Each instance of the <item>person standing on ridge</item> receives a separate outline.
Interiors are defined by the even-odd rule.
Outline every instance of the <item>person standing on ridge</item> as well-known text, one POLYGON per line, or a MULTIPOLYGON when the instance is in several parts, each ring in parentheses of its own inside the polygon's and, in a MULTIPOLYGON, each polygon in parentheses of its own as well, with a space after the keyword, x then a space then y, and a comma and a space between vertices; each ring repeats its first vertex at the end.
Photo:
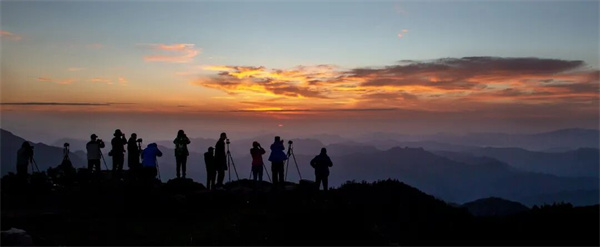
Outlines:
POLYGON ((225 174, 225 170, 227 170, 227 154, 225 148, 225 141, 227 140, 227 136, 225 132, 224 132, 220 134, 220 137, 215 146, 215 167, 217 174, 217 179, 216 186, 218 187, 222 187, 225 174))
POLYGON ((139 171, 140 163, 140 153, 141 151, 137 145, 137 135, 136 133, 132 133, 127 143, 128 162, 128 166, 130 173, 134 174, 138 172, 139 171))
POLYGON ((284 152, 285 148, 283 142, 285 141, 280 139, 280 136, 275 136, 274 141, 270 147, 271 152, 268 159, 272 164, 271 168, 273 176, 273 187, 283 187, 284 183, 284 176, 283 178, 284 170, 284 162, 288 157, 284 152))
POLYGON ((214 190, 215 188, 216 169, 215 166, 215 157, 213 153, 214 149, 213 147, 209 147, 207 152, 204 153, 204 158, 206 169, 207 175, 207 179, 206 186, 208 190, 214 190))
POLYGON ((33 162, 33 148, 28 141, 24 141, 26 142, 23 142, 21 147, 17 152, 17 177, 18 177, 25 181, 28 175, 28 168, 29 164, 33 162))
POLYGON ((250 153, 252 157, 252 169, 253 179, 256 183, 258 177, 258 181, 261 182, 263 181, 262 176, 263 178, 263 167, 264 165, 262 155, 266 153, 265 151, 257 141, 254 141, 252 145, 253 146, 250 150, 250 153))
POLYGON ((173 142, 175 145, 176 168, 176 174, 177 178, 181 177, 186 178, 186 170, 187 158, 190 154, 186 145, 191 143, 189 139, 183 130, 178 130, 177 136, 173 142))
POLYGON ((88 170, 91 172, 99 172, 101 171, 100 160, 102 157, 101 148, 105 148, 105 144, 102 139, 97 139, 98 136, 96 134, 92 134, 90 137, 91 139, 86 145, 88 164, 88 170))
POLYGON ((316 156, 311 160, 310 165, 315 169, 315 173, 317 189, 318 191, 320 188, 320 184, 323 183, 323 190, 326 191, 328 190, 328 185, 329 167, 332 167, 332 162, 330 158, 327 154, 326 148, 322 148, 320 154, 316 156))
POLYGON ((114 137, 111 141, 112 150, 108 153, 112 156, 113 164, 112 168, 113 174, 114 176, 118 173, 120 174, 121 173, 123 168, 125 148, 123 146, 127 144, 127 140, 124 133, 122 133, 120 129, 116 129, 114 133, 114 137))

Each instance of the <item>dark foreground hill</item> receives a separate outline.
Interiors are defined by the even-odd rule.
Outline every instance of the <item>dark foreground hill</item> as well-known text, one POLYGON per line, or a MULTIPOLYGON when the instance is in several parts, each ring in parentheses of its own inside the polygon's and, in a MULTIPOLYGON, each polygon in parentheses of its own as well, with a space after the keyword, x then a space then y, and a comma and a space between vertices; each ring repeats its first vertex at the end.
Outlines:
MULTIPOLYGON (((598 205, 587 207, 573 207, 568 204, 546 206, 503 217, 475 217, 463 208, 452 206, 399 181, 389 180, 367 183, 348 182, 337 189, 326 191, 316 191, 311 183, 303 181, 299 184, 288 183, 284 189, 274 190, 267 181, 257 185, 245 179, 225 184, 225 190, 207 191, 204 186, 189 179, 177 179, 164 183, 157 182, 144 184, 114 180, 85 181, 78 172, 77 179, 69 186, 54 186, 45 182, 39 174, 30 185, 15 187, 14 177, 10 175, 2 178, 2 231, 12 228, 24 229, 32 237, 34 245, 170 245, 372 245, 598 245, 598 205)), ((3 238, 3 245, 10 245, 7 240, 3 238)))

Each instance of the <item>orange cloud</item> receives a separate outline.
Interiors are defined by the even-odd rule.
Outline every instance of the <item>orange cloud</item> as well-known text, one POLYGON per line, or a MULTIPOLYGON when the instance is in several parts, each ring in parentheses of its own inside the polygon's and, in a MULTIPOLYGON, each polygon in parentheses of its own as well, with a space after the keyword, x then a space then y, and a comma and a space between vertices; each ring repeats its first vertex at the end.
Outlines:
POLYGON ((179 63, 187 63, 192 62, 195 57, 200 53, 199 49, 194 48, 195 44, 173 44, 169 45, 163 44, 150 44, 149 47, 162 53, 161 55, 157 55, 145 56, 144 59, 147 62, 156 62, 179 63))
POLYGON ((0 30, 0 38, 15 41, 19 41, 23 38, 21 36, 4 30, 0 30))
POLYGON ((111 80, 106 78, 101 78, 98 77, 90 79, 90 82, 99 83, 105 83, 110 85, 113 84, 111 80))
POLYGON ((80 70, 85 70, 86 68, 75 67, 71 67, 67 69, 67 71, 71 72, 82 71, 80 70))
POLYGON ((52 82, 61 85, 68 85, 73 83, 74 81, 75 83, 75 79, 69 79, 59 80, 55 80, 50 78, 44 77, 40 77, 36 78, 37 81, 46 82, 52 82))
MULTIPOLYGON (((245 66, 204 66, 204 70, 217 72, 216 75, 197 78, 191 84, 221 90, 241 101, 264 101, 262 108, 278 107, 283 101, 298 105, 321 108, 326 106, 334 108, 353 107, 365 108, 380 107, 391 107, 427 110, 446 109, 451 105, 458 107, 471 108, 489 104, 562 104, 571 99, 581 103, 588 102, 598 102, 599 80, 599 70, 587 70, 583 61, 573 61, 553 59, 529 58, 468 57, 464 58, 448 58, 429 61, 404 61, 400 64, 376 68, 358 68, 342 71, 334 66, 326 66, 298 67, 290 69, 269 69, 262 66, 253 67, 245 66)), ((243 109, 255 109, 251 106, 243 109)))
POLYGON ((125 84, 129 81, 125 78, 120 76, 118 78, 118 82, 121 84, 125 84))

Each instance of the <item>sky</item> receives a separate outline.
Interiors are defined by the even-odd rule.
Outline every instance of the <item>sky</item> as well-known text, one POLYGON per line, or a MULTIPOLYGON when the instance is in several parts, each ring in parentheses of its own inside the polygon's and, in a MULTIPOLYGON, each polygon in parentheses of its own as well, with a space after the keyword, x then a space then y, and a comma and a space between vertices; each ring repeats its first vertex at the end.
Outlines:
POLYGON ((217 138, 220 132, 255 133, 277 132, 295 134, 324 133, 351 134, 380 131, 403 133, 540 132, 563 128, 598 128, 600 68, 599 1, 265 1, 4 1, 0 3, 1 127, 29 138, 87 137, 92 131, 109 135, 117 128, 160 138, 175 136, 178 129, 185 129, 193 135, 217 138))

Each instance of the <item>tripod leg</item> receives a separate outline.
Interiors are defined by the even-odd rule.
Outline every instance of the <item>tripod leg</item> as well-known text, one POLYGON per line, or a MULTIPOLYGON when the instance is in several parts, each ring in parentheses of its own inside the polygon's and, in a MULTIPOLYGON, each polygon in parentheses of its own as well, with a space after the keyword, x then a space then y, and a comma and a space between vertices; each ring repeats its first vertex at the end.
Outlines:
POLYGON ((231 181, 231 173, 229 155, 230 154, 228 151, 227 156, 228 156, 227 161, 228 175, 228 179, 230 183, 231 181))
POLYGON ((294 162, 296 166, 299 176, 300 180, 302 180, 302 177, 298 166, 297 163, 295 155, 292 150, 292 156, 294 160, 294 162))
POLYGON ((235 166, 233 159, 231 155, 229 155, 229 157, 231 161, 231 163, 234 169, 236 176, 237 180, 239 180, 239 178, 236 167, 235 166))
POLYGON ((264 171, 265 171, 267 176, 269 180, 269 182, 273 182, 272 181, 270 177, 267 169, 265 165, 264 166, 264 162, 263 165, 264 171))
POLYGON ((287 177, 289 165, 290 158, 289 157, 290 155, 288 151, 288 158, 286 162, 285 176, 284 180, 287 180, 287 177))

